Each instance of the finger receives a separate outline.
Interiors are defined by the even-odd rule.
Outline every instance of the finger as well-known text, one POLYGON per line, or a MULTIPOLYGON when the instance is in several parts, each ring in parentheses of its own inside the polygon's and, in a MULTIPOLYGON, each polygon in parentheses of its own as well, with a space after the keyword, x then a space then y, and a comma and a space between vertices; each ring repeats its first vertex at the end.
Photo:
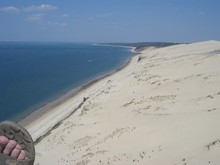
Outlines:
POLYGON ((9 140, 3 151, 3 154, 10 155, 14 148, 16 147, 17 143, 13 140, 9 140))
POLYGON ((26 154, 24 150, 21 150, 21 151, 17 159, 20 160, 24 160, 26 156, 26 154))
POLYGON ((4 136, 0 136, 0 153, 2 153, 9 140, 8 138, 4 136))
POLYGON ((19 145, 15 145, 17 146, 12 150, 11 155, 11 157, 16 158, 16 160, 21 152, 21 147, 19 145))

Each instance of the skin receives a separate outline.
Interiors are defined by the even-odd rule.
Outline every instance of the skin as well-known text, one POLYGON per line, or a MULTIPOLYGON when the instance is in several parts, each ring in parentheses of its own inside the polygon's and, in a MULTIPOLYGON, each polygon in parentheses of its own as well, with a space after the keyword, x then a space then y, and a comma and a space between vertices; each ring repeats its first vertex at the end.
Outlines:
POLYGON ((21 147, 16 143, 17 142, 13 140, 9 140, 7 137, 3 136, 0 136, 0 153, 2 153, 17 159, 20 160, 24 160, 26 156, 25 153, 25 151, 21 149, 21 147))

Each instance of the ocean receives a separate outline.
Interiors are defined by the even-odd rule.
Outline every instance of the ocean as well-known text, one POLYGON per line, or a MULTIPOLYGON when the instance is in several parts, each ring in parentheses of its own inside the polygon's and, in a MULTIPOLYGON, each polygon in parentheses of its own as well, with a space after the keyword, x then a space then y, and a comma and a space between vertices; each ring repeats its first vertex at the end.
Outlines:
POLYGON ((0 42, 0 121, 7 120, 19 121, 20 120, 32 112, 38 109, 49 102, 63 95, 72 89, 79 87, 83 84, 97 77, 108 73, 122 66, 127 59, 131 57, 132 53, 129 48, 113 46, 76 43, 40 42, 0 42))

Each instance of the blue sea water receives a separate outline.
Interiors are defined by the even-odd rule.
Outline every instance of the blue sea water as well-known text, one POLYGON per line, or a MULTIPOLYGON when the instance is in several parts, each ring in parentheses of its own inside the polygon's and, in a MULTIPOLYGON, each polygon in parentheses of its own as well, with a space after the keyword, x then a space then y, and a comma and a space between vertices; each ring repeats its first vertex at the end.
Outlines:
POLYGON ((112 46, 96 45, 90 44, 68 43, 36 42, 0 42, 0 121, 5 120, 11 120, 18 121, 31 112, 37 109, 43 105, 64 94, 70 90, 79 86, 97 76, 99 76, 111 71, 121 66, 131 55, 131 51, 127 48, 112 46))

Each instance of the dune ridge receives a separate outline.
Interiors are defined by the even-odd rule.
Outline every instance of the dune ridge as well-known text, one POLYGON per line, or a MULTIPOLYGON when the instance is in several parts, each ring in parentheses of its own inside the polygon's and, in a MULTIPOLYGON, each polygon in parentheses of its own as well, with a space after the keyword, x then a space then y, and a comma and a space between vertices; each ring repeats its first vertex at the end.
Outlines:
POLYGON ((197 43, 176 45, 163 48, 146 48, 138 55, 133 57, 129 65, 116 73, 97 82, 82 92, 60 105, 56 106, 53 114, 47 114, 43 117, 30 123, 27 128, 31 133, 35 140, 45 131, 49 131, 45 127, 57 122, 70 111, 77 107, 77 111, 64 120, 46 136, 36 144, 36 165, 52 164, 56 165, 60 164, 65 165, 75 164, 79 165, 94 164, 115 164, 119 165, 130 164, 149 164, 153 165, 170 164, 176 165, 189 164, 219 164, 220 142, 219 120, 220 112, 220 41, 207 41, 197 43), (81 102, 83 101, 82 105, 78 107, 81 102))

